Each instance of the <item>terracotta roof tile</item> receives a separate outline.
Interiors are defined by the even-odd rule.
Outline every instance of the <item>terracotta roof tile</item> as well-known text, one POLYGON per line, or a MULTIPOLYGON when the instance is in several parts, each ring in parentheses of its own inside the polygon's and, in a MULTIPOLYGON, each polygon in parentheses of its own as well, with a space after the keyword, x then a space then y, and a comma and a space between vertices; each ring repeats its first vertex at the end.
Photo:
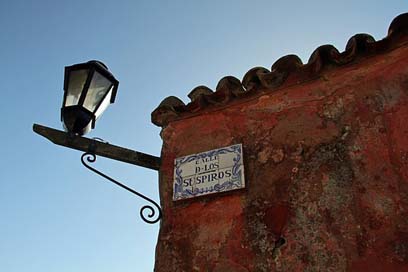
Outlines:
POLYGON ((176 97, 172 96, 166 98, 160 104, 152 113, 152 122, 158 126, 165 126, 171 121, 181 118, 208 108, 226 105, 229 101, 237 100, 242 98, 261 94, 265 91, 272 91, 275 89, 293 85, 317 78, 323 70, 347 64, 359 59, 372 55, 378 54, 395 48, 403 42, 406 42, 408 37, 408 12, 395 17, 389 27, 388 34, 384 39, 377 41, 371 36, 367 34, 358 34, 351 37, 347 43, 346 48, 344 52, 339 52, 333 45, 323 45, 317 48, 311 55, 307 64, 303 64, 300 58, 295 55, 288 55, 280 58, 272 65, 271 70, 261 67, 256 67, 249 70, 243 77, 242 82, 237 78, 230 76, 222 78, 217 85, 215 92, 205 86, 199 86, 193 89, 187 96, 192 100, 186 106, 181 100, 176 97))

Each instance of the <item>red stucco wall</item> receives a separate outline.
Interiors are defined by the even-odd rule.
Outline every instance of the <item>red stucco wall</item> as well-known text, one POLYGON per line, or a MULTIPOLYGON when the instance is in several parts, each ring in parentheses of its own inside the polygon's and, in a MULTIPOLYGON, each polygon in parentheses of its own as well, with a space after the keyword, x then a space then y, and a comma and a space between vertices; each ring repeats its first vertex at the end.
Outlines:
POLYGON ((346 64, 321 70, 316 77, 300 82, 298 77, 287 77, 288 85, 278 88, 258 86, 255 94, 244 98, 204 107, 197 111, 188 111, 165 122, 162 132, 163 144, 160 174, 160 192, 164 215, 161 225, 156 254, 156 271, 216 271, 220 272, 237 271, 408 271, 408 49, 406 38, 399 38, 390 49, 382 49, 368 56, 358 57, 346 64), (173 202, 172 193, 174 158, 226 146, 243 143, 246 189, 173 202))

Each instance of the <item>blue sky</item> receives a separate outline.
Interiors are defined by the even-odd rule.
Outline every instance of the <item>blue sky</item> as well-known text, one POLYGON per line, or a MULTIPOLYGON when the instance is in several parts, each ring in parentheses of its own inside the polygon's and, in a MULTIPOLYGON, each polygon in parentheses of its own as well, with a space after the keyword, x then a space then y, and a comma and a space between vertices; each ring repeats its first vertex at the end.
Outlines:
MULTIPOLYGON (((103 61, 120 82, 116 103, 110 106, 88 137, 101 137, 111 143, 158 156, 161 149, 160 129, 150 123, 150 114, 166 96, 175 95, 188 103, 187 93, 200 84, 214 89, 219 79, 229 74, 241 79, 250 68, 257 66, 271 67, 274 61, 287 54, 297 54, 305 63, 316 47, 325 44, 333 44, 342 52, 349 38, 356 33, 369 33, 377 39, 385 38, 391 19, 408 10, 406 1, 256 1, 152 1, 119 0, 115 1, 96 0, 44 1, 0 0, 0 76, 2 83, 0 115, 2 125, 0 139, 2 152, 0 178, 0 270, 9 272, 80 271, 152 271, 159 225, 146 225, 138 216, 140 206, 146 203, 122 189, 110 184, 87 170, 80 163, 80 152, 57 146, 32 132, 32 124, 37 123, 61 129, 59 115, 62 97, 63 73, 64 66, 95 59, 103 61)), ((150 197, 158 200, 158 174, 154 171, 99 157, 97 167, 150 197)))

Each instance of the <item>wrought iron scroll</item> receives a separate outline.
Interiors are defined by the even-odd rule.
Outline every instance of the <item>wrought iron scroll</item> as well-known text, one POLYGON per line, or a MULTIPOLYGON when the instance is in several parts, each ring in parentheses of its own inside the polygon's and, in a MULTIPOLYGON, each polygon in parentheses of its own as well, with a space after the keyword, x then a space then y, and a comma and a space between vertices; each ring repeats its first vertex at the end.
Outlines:
POLYGON ((117 181, 103 173, 90 166, 87 162, 92 163, 96 162, 96 155, 89 152, 85 152, 81 157, 81 161, 84 166, 95 173, 105 178, 115 184, 142 198, 147 201, 151 203, 157 208, 157 212, 152 205, 145 205, 141 207, 140 212, 140 216, 145 223, 153 224, 158 222, 162 217, 162 211, 160 206, 156 202, 140 193, 136 191, 117 181), (149 212, 146 217, 145 213, 146 209, 149 212))

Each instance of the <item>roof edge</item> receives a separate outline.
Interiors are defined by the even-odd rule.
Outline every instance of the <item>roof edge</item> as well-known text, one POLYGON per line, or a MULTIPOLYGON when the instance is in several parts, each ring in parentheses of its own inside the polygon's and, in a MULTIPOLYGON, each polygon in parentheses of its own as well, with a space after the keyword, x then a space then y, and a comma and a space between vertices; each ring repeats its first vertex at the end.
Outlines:
POLYGON ((252 96, 258 94, 261 89, 271 91, 292 85, 293 83, 300 84, 304 82, 318 77, 323 71, 351 63, 356 60, 389 51, 397 47, 402 42, 406 41, 408 37, 408 13, 403 13, 393 19, 389 27, 387 36, 384 39, 377 41, 369 34, 357 34, 353 36, 348 40, 345 51, 340 53, 333 45, 323 45, 314 50, 306 64, 303 64, 300 58, 295 55, 287 55, 280 58, 273 64, 270 70, 263 67, 255 67, 249 70, 244 76, 242 81, 232 76, 227 76, 221 79, 218 83, 215 92, 205 86, 199 86, 193 89, 187 96, 192 100, 187 105, 177 97, 171 96, 164 99, 156 109, 152 112, 151 117, 152 123, 163 128, 170 122, 190 113, 196 113, 211 106, 221 106, 244 97, 252 96))

